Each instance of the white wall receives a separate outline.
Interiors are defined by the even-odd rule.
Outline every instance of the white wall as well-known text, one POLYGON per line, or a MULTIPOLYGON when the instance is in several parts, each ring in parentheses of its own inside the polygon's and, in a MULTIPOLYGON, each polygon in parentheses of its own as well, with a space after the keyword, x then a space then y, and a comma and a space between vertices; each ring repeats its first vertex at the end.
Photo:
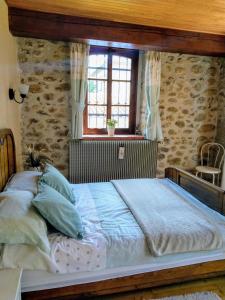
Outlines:
POLYGON ((21 169, 22 166, 21 145, 20 114, 20 105, 14 102, 9 100, 8 95, 8 91, 9 87, 13 87, 13 88, 18 90, 19 75, 17 61, 17 54, 16 39, 10 34, 8 26, 8 11, 6 3, 2 0, 0 0, 0 128, 9 128, 13 131, 15 139, 16 144, 17 162, 17 168, 21 169))

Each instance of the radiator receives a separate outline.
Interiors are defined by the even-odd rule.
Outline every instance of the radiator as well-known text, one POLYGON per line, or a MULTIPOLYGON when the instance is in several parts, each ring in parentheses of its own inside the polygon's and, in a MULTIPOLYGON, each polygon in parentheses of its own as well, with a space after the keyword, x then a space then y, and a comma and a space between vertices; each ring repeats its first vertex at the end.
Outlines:
POLYGON ((156 174, 157 152, 157 142, 144 140, 114 141, 87 141, 83 140, 79 141, 74 140, 70 142, 70 180, 72 183, 97 182, 108 181, 112 179, 137 178, 153 178, 156 174), (124 159, 118 159, 119 147, 124 147, 124 159))

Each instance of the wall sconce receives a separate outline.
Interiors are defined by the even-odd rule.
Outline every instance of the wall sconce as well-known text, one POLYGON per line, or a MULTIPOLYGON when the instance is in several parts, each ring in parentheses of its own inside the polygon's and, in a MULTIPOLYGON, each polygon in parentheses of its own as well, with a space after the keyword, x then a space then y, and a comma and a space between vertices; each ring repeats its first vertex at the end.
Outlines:
POLYGON ((15 91, 11 88, 9 88, 9 99, 11 100, 13 100, 17 103, 22 104, 27 95, 29 91, 29 85, 23 84, 22 83, 19 87, 20 95, 21 98, 19 102, 15 97, 15 91))

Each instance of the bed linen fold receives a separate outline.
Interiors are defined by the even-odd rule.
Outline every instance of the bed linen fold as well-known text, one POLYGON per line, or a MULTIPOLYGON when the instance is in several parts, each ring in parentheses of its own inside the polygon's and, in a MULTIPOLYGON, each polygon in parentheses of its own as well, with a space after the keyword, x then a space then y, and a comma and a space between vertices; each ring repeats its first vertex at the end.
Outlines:
POLYGON ((197 251, 202 251, 220 249, 223 245, 223 239, 219 229, 213 222, 209 215, 205 214, 201 210, 179 194, 173 189, 164 183, 164 181, 157 179, 127 179, 123 180, 113 180, 111 181, 115 188, 131 211, 137 222, 145 235, 146 239, 151 255, 156 256, 179 253, 197 251))

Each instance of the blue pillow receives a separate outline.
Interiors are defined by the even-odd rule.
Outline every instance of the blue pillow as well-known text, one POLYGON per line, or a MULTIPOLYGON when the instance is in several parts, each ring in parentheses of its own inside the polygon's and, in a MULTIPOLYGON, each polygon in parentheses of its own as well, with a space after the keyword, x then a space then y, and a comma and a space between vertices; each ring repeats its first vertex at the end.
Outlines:
POLYGON ((56 190, 72 203, 75 203, 75 198, 70 184, 68 181, 61 172, 59 172, 56 168, 49 164, 46 164, 45 170, 42 176, 39 178, 39 182, 43 182, 50 186, 56 190))
POLYGON ((55 228, 59 231, 68 236, 77 239, 83 239, 83 229, 81 219, 74 205, 70 203, 67 199, 53 188, 43 183, 39 183, 38 188, 38 193, 34 199, 32 200, 32 204, 36 207, 42 216, 55 228))

